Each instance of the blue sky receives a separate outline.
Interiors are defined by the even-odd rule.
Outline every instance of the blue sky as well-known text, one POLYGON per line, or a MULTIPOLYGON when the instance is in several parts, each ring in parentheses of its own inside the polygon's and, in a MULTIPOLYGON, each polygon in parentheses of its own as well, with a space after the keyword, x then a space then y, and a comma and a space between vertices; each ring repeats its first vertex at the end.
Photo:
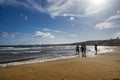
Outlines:
POLYGON ((0 0, 0 45, 16 44, 42 44, 63 43, 68 43, 84 41, 89 40, 98 40, 109 39, 113 38, 120 37, 120 4, 119 6, 120 0, 0 0))

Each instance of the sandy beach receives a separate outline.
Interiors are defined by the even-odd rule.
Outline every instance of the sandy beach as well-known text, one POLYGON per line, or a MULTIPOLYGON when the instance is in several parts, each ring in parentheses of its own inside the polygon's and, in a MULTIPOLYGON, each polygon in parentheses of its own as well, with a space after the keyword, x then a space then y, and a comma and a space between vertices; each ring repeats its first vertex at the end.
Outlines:
POLYGON ((0 80, 120 80, 120 47, 116 47, 113 52, 100 54, 95 56, 96 57, 79 58, 80 57, 75 58, 65 59, 53 61, 51 61, 40 63, 30 64, 15 66, 11 66, 4 68, 0 68, 0 80))

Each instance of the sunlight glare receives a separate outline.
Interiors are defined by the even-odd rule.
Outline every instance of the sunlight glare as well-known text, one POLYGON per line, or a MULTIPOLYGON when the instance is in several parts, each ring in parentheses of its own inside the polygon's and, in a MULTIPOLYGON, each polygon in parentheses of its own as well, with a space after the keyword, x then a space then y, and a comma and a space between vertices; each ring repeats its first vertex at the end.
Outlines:
POLYGON ((107 0, 90 0, 91 3, 97 5, 101 5, 105 4, 107 0))

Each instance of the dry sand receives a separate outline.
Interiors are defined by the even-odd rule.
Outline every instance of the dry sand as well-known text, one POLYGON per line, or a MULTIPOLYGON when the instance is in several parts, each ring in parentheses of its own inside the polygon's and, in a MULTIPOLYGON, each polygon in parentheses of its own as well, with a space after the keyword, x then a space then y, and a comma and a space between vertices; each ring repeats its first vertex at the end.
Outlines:
POLYGON ((115 52, 108 53, 104 54, 101 54, 91 58, 75 58, 59 60, 46 62, 41 63, 31 64, 17 66, 13 66, 4 68, 0 68, 0 80, 120 80, 120 47, 116 47, 118 48, 115 48, 115 52))

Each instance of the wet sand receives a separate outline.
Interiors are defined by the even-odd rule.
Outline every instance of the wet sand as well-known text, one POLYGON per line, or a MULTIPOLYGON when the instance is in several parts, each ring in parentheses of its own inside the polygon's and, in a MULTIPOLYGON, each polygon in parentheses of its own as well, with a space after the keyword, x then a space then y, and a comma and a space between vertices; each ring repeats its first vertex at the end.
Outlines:
POLYGON ((4 68, 0 68, 0 80, 120 80, 120 47, 114 48, 115 51, 113 52, 97 55, 95 57, 87 58, 82 58, 76 57, 78 58, 65 59, 61 60, 51 61, 40 63, 31 64, 15 66, 11 66, 4 68))

